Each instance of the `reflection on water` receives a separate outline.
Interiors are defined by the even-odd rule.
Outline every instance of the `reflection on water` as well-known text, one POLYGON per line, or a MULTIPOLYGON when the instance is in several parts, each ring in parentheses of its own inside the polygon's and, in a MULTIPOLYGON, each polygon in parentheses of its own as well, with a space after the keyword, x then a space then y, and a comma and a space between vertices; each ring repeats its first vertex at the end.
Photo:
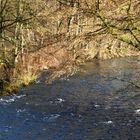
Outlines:
POLYGON ((65 79, 56 81, 51 85, 47 85, 42 82, 45 74, 37 81, 35 85, 26 89, 22 89, 20 94, 7 97, 0 97, 0 140, 70 140, 140 140, 140 87, 140 58, 122 58, 120 59, 108 60, 104 61, 94 60, 93 62, 89 62, 85 65, 81 66, 81 71, 68 79, 65 79))

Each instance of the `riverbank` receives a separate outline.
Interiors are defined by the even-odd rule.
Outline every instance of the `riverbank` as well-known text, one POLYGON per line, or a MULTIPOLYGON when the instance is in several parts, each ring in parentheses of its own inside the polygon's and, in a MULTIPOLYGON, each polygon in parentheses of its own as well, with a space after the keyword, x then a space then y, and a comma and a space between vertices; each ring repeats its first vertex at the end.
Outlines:
POLYGON ((95 48, 92 48, 84 50, 80 49, 81 50, 77 50, 77 52, 73 54, 73 51, 70 51, 68 47, 67 49, 66 46, 62 47, 55 48, 54 46, 50 46, 52 47, 43 48, 37 51, 38 52, 28 53, 22 54, 22 57, 19 57, 18 61, 15 68, 13 69, 14 73, 12 77, 11 78, 11 82, 6 84, 3 90, 3 95, 9 95, 9 94, 18 92, 21 87, 30 85, 31 84, 35 82, 36 80, 44 70, 49 72, 47 73, 49 73, 47 77, 46 78, 46 84, 50 84, 54 81, 58 79, 63 77, 67 77, 73 75, 78 71, 80 70, 79 67, 81 64, 85 64, 89 61, 101 60, 104 61, 108 59, 112 60, 119 57, 120 59, 124 57, 129 59, 130 56, 130 58, 134 56, 137 57, 135 58, 140 57, 140 55, 139 51, 127 48, 123 50, 119 49, 117 53, 116 49, 114 52, 106 49, 101 49, 97 51, 95 48))
MULTIPOLYGON (((54 53, 55 49, 52 49, 51 56, 49 51, 44 49, 41 50, 36 53, 30 54, 25 54, 24 58, 22 55, 22 59, 24 59, 24 64, 22 65, 19 59, 19 64, 17 64, 17 69, 15 68, 14 70, 15 74, 13 78, 11 78, 11 82, 6 84, 3 90, 3 95, 8 95, 12 93, 17 93, 20 89, 21 87, 30 85, 31 84, 35 82, 42 72, 42 71, 46 70, 49 73, 47 77, 46 78, 46 84, 50 84, 54 81, 60 78, 64 77, 68 77, 74 75, 78 70, 79 72, 79 66, 82 64, 86 64, 88 60, 89 61, 95 61, 95 59, 99 59, 97 60, 104 59, 101 61, 103 61, 110 58, 113 62, 114 56, 113 54, 111 58, 111 54, 109 51, 108 52, 107 54, 106 51, 100 50, 103 51, 98 54, 102 53, 103 54, 98 57, 102 56, 101 58, 97 58, 97 56, 94 57, 89 55, 91 53, 92 56, 93 54, 93 52, 89 51, 89 53, 80 55, 80 52, 79 55, 83 57, 81 59, 80 57, 75 59, 73 58, 71 54, 68 54, 68 52, 66 48, 61 48, 56 54, 54 53), (22 71, 22 73, 18 73, 18 71, 22 71), (110 55, 108 54, 109 53, 110 53, 110 55), (19 66, 20 64, 20 68, 19 66)), ((129 59, 129 57, 127 56, 133 55, 130 57, 138 55, 139 58, 139 52, 130 50, 128 51, 132 52, 134 53, 128 53, 121 57, 125 57, 129 59)), ((118 57, 120 57, 118 53, 118 57)))

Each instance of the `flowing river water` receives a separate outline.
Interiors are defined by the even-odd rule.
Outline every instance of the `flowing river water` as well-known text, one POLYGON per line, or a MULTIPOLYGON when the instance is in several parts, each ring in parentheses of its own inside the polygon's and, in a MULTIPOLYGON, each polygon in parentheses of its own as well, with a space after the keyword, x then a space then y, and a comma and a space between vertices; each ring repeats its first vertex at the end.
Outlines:
POLYGON ((102 61, 98 60, 93 61, 81 66, 81 72, 79 72, 75 75, 66 79, 58 80, 47 86, 44 81, 46 73, 42 74, 42 75, 35 84, 30 87, 21 89, 19 94, 6 97, 0 97, 0 140, 140 140, 140 57, 132 57, 128 58, 122 58, 102 61))

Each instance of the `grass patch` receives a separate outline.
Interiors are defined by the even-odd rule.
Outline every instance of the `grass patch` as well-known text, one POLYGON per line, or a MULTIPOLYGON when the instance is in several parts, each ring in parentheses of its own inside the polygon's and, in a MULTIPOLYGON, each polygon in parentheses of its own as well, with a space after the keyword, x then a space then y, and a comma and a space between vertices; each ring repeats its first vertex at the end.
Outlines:
POLYGON ((29 72, 30 73, 25 73, 18 76, 19 77, 15 79, 14 78, 12 82, 6 85, 5 85, 4 89, 2 93, 2 95, 8 95, 12 93, 17 93, 21 87, 24 87, 34 83, 38 76, 35 74, 33 74, 29 72))

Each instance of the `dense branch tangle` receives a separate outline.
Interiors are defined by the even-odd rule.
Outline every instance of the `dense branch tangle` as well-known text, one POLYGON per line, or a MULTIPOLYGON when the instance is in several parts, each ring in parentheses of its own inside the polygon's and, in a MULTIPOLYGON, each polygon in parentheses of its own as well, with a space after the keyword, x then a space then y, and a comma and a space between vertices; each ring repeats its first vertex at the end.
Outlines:
POLYGON ((74 18, 79 16, 79 21, 81 17, 81 22, 77 22, 77 29, 79 28, 84 29, 82 28, 89 28, 89 29, 85 32, 84 31, 80 32, 78 32, 78 35, 80 35, 79 33, 85 34, 86 38, 90 37, 101 34, 104 33, 112 35, 114 38, 131 45, 135 47, 140 50, 140 4, 139 0, 130 0, 128 1, 124 0, 120 1, 114 0, 79 0, 75 1, 71 0, 56 0, 62 5, 76 9, 76 11, 69 19, 68 26, 74 27, 72 23, 74 20, 74 18), (84 22, 84 18, 87 18, 88 23, 84 24, 81 23, 84 22), (90 26, 91 27, 92 25, 92 28, 88 27, 90 26))
POLYGON ((10 80, 10 75, 14 68, 16 63, 17 59, 18 56, 25 47, 27 47, 26 45, 24 29, 25 31, 29 26, 30 28, 30 24, 34 18, 36 14, 36 8, 32 5, 36 4, 36 1, 33 2, 29 0, 30 1, 24 0, 0 0, 0 70, 3 66, 6 76, 5 78, 8 79, 8 83, 10 80))
MULTIPOLYGON (((106 18, 101 12, 100 14, 101 9, 98 9, 98 11, 99 11, 97 15, 103 23, 103 25, 107 28, 109 33, 116 38, 117 38, 117 39, 132 45, 139 49, 140 51, 140 43, 139 28, 138 26, 137 28, 137 23, 139 27, 139 12, 137 15, 135 13, 131 13, 132 0, 129 0, 128 4, 126 4, 127 8, 126 9, 126 14, 124 18, 120 19, 119 18, 117 19, 112 19, 106 18), (123 25, 120 25, 121 24, 123 25)), ((134 10, 133 12, 135 12, 134 10)))

